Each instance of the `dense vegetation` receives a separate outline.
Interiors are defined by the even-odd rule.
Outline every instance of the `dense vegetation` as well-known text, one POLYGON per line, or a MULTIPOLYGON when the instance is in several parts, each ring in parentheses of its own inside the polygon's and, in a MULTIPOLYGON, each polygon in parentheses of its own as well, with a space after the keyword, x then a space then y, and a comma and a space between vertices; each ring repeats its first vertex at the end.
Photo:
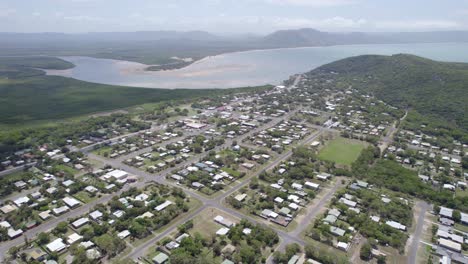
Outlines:
MULTIPOLYGON (((458 128, 468 131, 468 114, 466 116, 468 96, 468 90, 466 84, 468 80, 468 64, 438 62, 411 55, 400 54, 391 56, 385 56, 369 55, 352 57, 325 65, 307 74, 312 78, 322 75, 328 76, 336 80, 335 84, 342 88, 347 88, 351 85, 355 88, 373 95, 390 104, 400 108, 414 110, 426 119, 422 122, 430 123, 443 121, 444 129, 451 130, 458 128)), ((457 130, 453 132, 460 134, 457 130)))
POLYGON ((10 67, 36 68, 61 70, 68 69, 75 66, 71 63, 61 59, 53 57, 37 56, 32 56, 30 57, 0 57, 0 65, 4 65, 10 67))
POLYGON ((393 160, 387 160, 379 159, 379 153, 377 149, 371 146, 363 151, 357 161, 353 163, 352 169, 353 173, 357 178, 364 179, 372 184, 390 189, 390 190, 404 193, 448 207, 464 211, 468 211, 468 196, 453 196, 453 192, 439 188, 435 188, 425 183, 419 179, 417 172, 403 167, 397 162, 393 160))

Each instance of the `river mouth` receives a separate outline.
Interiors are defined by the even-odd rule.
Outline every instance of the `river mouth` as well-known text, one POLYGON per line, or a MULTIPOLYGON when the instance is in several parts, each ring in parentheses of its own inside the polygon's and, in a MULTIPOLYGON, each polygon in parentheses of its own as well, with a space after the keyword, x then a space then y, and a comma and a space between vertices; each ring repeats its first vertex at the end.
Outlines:
POLYGON ((192 89, 217 88, 231 88, 272 84, 279 84, 293 74, 309 71, 324 64, 348 57, 367 54, 388 55, 403 53, 413 54, 431 59, 445 61, 468 62, 468 43, 430 43, 428 44, 395 44, 349 45, 321 47, 276 49, 272 50, 259 50, 229 53, 210 57, 197 61, 184 68, 174 70, 158 71, 147 71, 148 65, 134 62, 73 56, 59 57, 76 65, 74 68, 65 70, 46 70, 47 75, 56 75, 73 78, 85 81, 106 84, 137 87, 175 89, 179 88, 192 89))

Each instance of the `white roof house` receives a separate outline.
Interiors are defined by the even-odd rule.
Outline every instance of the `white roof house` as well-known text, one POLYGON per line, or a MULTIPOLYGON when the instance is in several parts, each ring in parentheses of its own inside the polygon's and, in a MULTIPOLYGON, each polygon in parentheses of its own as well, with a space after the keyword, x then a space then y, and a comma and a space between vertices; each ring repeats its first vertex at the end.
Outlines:
POLYGON ((107 173, 104 177, 108 179, 110 178, 114 178, 117 179, 117 180, 126 178, 128 175, 128 173, 124 171, 120 170, 114 170, 112 171, 107 173))
POLYGON ((20 229, 16 230, 12 228, 9 228, 7 231, 8 236, 10 239, 15 238, 23 234, 23 231, 20 229))
POLYGON ((11 227, 11 224, 10 223, 6 221, 2 221, 1 223, 0 221, 0 227, 9 228, 11 227))
POLYGON ((103 216, 103 215, 100 211, 96 210, 92 212, 89 215, 93 220, 97 220, 103 216))
POLYGON ((88 223, 89 221, 89 219, 84 217, 82 218, 81 218, 73 222, 72 225, 74 228, 78 228, 88 223))
POLYGON ((214 221, 226 227, 230 227, 234 226, 234 224, 231 220, 227 219, 226 219, 222 216, 221 215, 217 215, 214 219, 214 221))
POLYGON ((280 197, 277 197, 273 200, 278 203, 282 203, 284 200, 284 199, 280 197))
POLYGON ((165 201, 165 202, 155 207, 155 210, 159 212, 160 211, 164 210, 167 207, 173 203, 170 201, 165 201))
POLYGON ((439 245, 441 246, 457 252, 461 252, 462 247, 461 244, 447 239, 441 238, 439 238, 438 241, 439 245))
POLYGON ((339 199, 339 203, 340 202, 348 206, 349 207, 354 207, 358 204, 355 202, 350 200, 343 197, 339 199))
POLYGON ((345 250, 343 251, 348 251, 349 248, 349 244, 344 242, 338 242, 337 244, 337 248, 340 249, 345 250))
POLYGON ((229 232, 229 228, 223 227, 219 229, 216 233, 216 235, 223 236, 227 234, 229 232))
POLYGON ((77 200, 74 198, 68 197, 66 197, 62 199, 63 201, 68 207, 73 208, 80 205, 81 203, 77 200))
POLYGON ((60 207, 52 209, 53 214, 55 215, 59 215, 64 213, 70 210, 69 209, 67 206, 63 206, 61 207, 60 207))
POLYGON ((123 231, 122 231, 116 235, 121 239, 124 239, 130 235, 130 234, 129 230, 125 230, 123 231))
POLYGON ((239 194, 235 196, 235 199, 240 202, 242 202, 247 196, 247 194, 243 193, 245 194, 239 194))
POLYGON ((399 223, 395 221, 386 221, 386 224, 394 228, 404 231, 406 230, 406 226, 399 223))
POLYGON ((302 190, 303 189, 303 185, 301 184, 296 183, 292 183, 291 187, 294 189, 298 190, 302 190))
POLYGON ((444 207, 440 207, 439 215, 443 217, 452 218, 453 210, 453 209, 448 208, 444 207))
POLYGON ((15 206, 16 204, 19 208, 22 204, 25 204, 29 202, 31 200, 26 196, 22 197, 21 197, 15 200, 14 199, 15 206))
POLYGON ((67 246, 63 243, 63 239, 59 238, 58 238, 45 246, 51 252, 59 252, 65 249, 66 249, 67 246))
POLYGON ((83 237, 76 233, 73 233, 67 237, 67 243, 70 245, 75 243, 82 239, 83 237))
POLYGON ((305 182, 305 186, 308 188, 316 190, 320 188, 319 187, 320 185, 316 183, 310 182, 305 182))

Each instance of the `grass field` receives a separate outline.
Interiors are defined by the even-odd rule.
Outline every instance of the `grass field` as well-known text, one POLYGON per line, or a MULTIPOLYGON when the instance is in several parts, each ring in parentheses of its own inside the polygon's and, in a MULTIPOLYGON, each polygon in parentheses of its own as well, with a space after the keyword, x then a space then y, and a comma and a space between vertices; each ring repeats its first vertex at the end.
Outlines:
POLYGON ((358 157, 363 149, 365 148, 366 144, 363 142, 343 138, 339 137, 327 143, 324 148, 320 150, 319 154, 319 158, 323 160, 332 161, 342 165, 351 165, 358 157))
POLYGON ((193 235, 196 233, 200 233, 204 237, 208 239, 213 235, 215 235, 216 231, 223 227, 223 226, 215 222, 214 219, 217 215, 221 215, 225 218, 235 222, 239 222, 240 220, 224 212, 214 208, 208 208, 204 210, 193 219, 194 227, 190 230, 190 234, 193 235))

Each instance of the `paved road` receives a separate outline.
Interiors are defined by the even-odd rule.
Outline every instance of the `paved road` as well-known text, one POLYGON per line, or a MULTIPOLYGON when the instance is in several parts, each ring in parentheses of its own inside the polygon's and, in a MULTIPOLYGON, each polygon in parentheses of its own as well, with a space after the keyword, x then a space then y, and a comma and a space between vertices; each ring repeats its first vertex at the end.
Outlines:
POLYGON ((28 168, 36 165, 36 162, 31 162, 33 163, 30 163, 16 167, 1 171, 0 172, 0 177, 1 177, 17 172, 24 170, 26 168, 28 168))
POLYGON ((1 204, 5 203, 7 201, 13 201, 21 197, 26 196, 35 192, 41 189, 39 188, 41 187, 34 187, 29 189, 19 192, 15 193, 14 193, 8 196, 1 198, 0 201, 1 204))
POLYGON ((333 197, 336 192, 337 191, 346 185, 342 183, 342 178, 338 178, 335 178, 336 182, 334 186, 331 189, 327 190, 325 195, 320 199, 318 203, 311 208, 307 214, 302 220, 294 231, 293 231, 289 233, 295 236, 298 236, 308 227, 312 220, 316 218, 317 216, 333 197))
MULTIPOLYGON (((88 152, 95 146, 90 146, 80 149, 80 150, 92 158, 112 166, 126 171, 139 177, 142 180, 131 185, 127 185, 121 190, 115 193, 104 196, 90 203, 86 204, 63 215, 58 218, 54 218, 47 221, 39 226, 24 233, 25 238, 32 238, 41 232, 46 232, 52 230, 59 223, 69 218, 77 217, 89 212, 95 205, 109 202, 113 196, 118 195, 132 186, 138 187, 142 187, 151 182, 155 182, 182 188, 189 196, 199 200, 204 204, 202 206, 182 219, 174 223, 167 229, 150 240, 143 245, 133 250, 129 255, 133 259, 144 255, 148 247, 152 245, 160 239, 166 236, 181 224, 191 219, 204 209, 211 207, 219 209, 239 218, 246 218, 255 223, 265 224, 249 216, 246 216, 230 208, 226 208, 222 205, 222 201, 227 197, 249 183, 250 179, 257 176, 263 171, 269 170, 277 166, 292 155, 292 150, 287 151, 276 158, 261 170, 254 173, 232 188, 211 199, 199 194, 195 191, 186 187, 178 185, 171 181, 167 181, 166 177, 171 174, 174 170, 180 169, 200 160, 206 153, 195 155, 188 160, 179 164, 175 167, 165 169, 155 175, 135 168, 122 163, 123 160, 140 154, 150 150, 152 148, 146 148, 117 159, 108 159, 88 152)), ((267 128, 283 120, 288 119, 301 109, 297 109, 280 117, 274 118, 269 122, 234 139, 228 139, 222 146, 218 146, 213 150, 217 151, 231 146, 234 140, 240 142, 246 138, 267 128)), ((0 244, 0 260, 3 260, 8 249, 14 246, 18 246, 24 242, 24 237, 17 238, 0 244)), ((303 241, 297 237, 280 230, 276 230, 281 238, 283 243, 289 244, 294 242, 304 245, 303 241)), ((323 128, 315 132, 302 141, 303 144, 307 144, 313 141, 327 129, 323 128)), ((142 131, 128 135, 124 135, 111 139, 111 141, 141 133, 142 131)), ((203 129, 189 135, 194 135, 202 133, 203 129)), ((176 139, 169 142, 180 140, 176 139)))
POLYGON ((424 221, 426 212, 430 209, 430 205, 427 203, 423 201, 418 201, 415 206, 416 206, 421 209, 418 216, 416 228, 413 234, 411 239, 411 243, 408 254, 408 263, 411 264, 416 264, 418 247, 420 243, 421 236, 423 231, 424 221))
POLYGON ((399 122, 397 121, 394 122, 387 133, 387 135, 383 137, 380 141, 379 147, 382 154, 388 146, 392 143, 395 135, 399 128, 399 125, 401 125, 401 123, 407 116, 408 112, 406 111, 404 116, 401 118, 400 118, 399 122))
POLYGON ((86 204, 60 216, 61 217, 55 217, 36 227, 27 231, 21 236, 15 239, 7 241, 0 243, 0 261, 4 261, 3 260, 6 254, 11 247, 20 245, 25 242, 25 237, 29 239, 34 238, 38 234, 42 232, 47 232, 53 229, 59 223, 65 221, 70 218, 75 218, 89 212, 95 205, 109 202, 114 195, 119 195, 130 187, 128 184, 124 188, 113 194, 106 195, 99 199, 92 202, 86 204))
MULTIPOLYGON (((251 178, 256 177, 262 172, 270 170, 280 164, 292 155, 292 151, 289 150, 278 157, 264 168, 258 171, 247 178, 243 179, 243 181, 225 192, 213 198, 200 197, 204 205, 198 209, 193 213, 191 213, 187 216, 173 224, 166 230, 163 233, 159 234, 139 247, 132 250, 128 255, 122 258, 129 258, 135 260, 145 255, 149 248, 155 245, 157 241, 163 238, 172 232, 176 230, 177 226, 193 218, 200 212, 208 208, 215 208, 225 212, 235 217, 242 219, 242 218, 261 225, 268 226, 263 222, 258 220, 250 216, 243 214, 236 210, 224 206, 222 203, 225 198, 239 190, 241 188, 249 183, 251 178)), ((281 242, 286 244, 297 243, 301 245, 305 245, 305 242, 297 236, 274 228, 281 239, 281 242)), ((303 144, 306 144, 314 140, 323 132, 318 131, 303 140, 303 144)), ((201 196, 190 190, 185 191, 190 195, 196 195, 199 197, 201 196)), ((171 185, 174 183, 168 182, 164 183, 171 185)))

